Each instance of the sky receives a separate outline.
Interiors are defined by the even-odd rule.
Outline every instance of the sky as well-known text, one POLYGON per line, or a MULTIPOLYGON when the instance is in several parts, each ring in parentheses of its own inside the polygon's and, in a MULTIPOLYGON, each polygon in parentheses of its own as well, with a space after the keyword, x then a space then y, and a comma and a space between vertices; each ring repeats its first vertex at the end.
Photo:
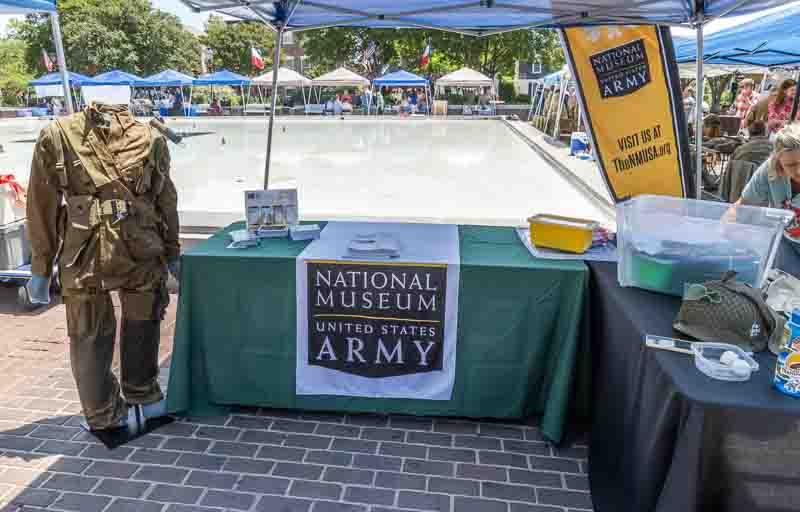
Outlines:
MULTIPOLYGON (((182 20, 184 24, 198 31, 204 30, 204 23, 208 17, 208 13, 204 13, 200 14, 194 13, 178 0, 151 0, 152 4, 157 8, 175 14, 182 20)), ((748 21, 752 19, 785 9, 799 2, 790 2, 783 6, 752 15, 729 18, 712 22, 707 25, 705 30, 707 35, 716 31, 738 25, 748 21)), ((673 28, 673 34, 684 37, 694 37, 694 31, 690 29, 673 28)), ((0 35, 5 35, 8 21, 15 17, 0 15, 0 35)))

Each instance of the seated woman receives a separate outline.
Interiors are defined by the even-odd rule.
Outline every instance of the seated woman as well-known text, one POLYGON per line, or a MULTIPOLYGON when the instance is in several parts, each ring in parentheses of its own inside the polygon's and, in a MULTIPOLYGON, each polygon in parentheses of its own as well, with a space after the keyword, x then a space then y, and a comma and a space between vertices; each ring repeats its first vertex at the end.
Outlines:
POLYGON ((800 208, 800 123, 793 123, 782 129, 776 136, 774 142, 774 150, 769 159, 761 165, 745 187, 741 197, 734 205, 741 205, 768 206, 774 208, 800 208))
MULTIPOLYGON (((777 133, 786 125, 790 119, 797 87, 795 81, 791 79, 787 79, 782 82, 776 94, 768 104, 768 126, 770 134, 777 133)), ((796 119, 800 121, 800 112, 798 112, 796 119)))
POLYGON ((215 98, 212 102, 208 110, 208 114, 211 115, 223 115, 223 111, 221 103, 219 99, 220 98, 215 98))

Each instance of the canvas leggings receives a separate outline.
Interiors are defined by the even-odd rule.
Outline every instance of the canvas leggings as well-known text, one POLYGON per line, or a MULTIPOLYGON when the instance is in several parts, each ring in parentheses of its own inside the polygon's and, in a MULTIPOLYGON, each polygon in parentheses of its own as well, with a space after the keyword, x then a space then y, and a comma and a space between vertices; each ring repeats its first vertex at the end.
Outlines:
POLYGON ((70 343, 70 361, 82 408, 89 427, 96 430, 114 427, 127 413, 127 405, 149 404, 161 400, 163 396, 158 380, 158 358, 160 335, 160 325, 169 301, 165 283, 161 282, 148 290, 119 290, 121 309, 120 349, 120 383, 112 372, 117 324, 113 303, 108 291, 77 291, 64 294, 70 343))

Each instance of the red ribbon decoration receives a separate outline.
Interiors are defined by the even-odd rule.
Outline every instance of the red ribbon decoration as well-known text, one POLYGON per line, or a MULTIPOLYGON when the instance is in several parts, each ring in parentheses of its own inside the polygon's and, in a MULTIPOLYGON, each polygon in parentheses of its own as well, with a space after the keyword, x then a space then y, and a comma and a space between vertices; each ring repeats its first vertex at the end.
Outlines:
POLYGON ((15 196, 15 201, 17 205, 21 207, 25 205, 26 197, 26 192, 23 186, 18 182, 13 174, 8 174, 6 175, 0 174, 0 186, 4 185, 8 185, 11 189, 15 196))

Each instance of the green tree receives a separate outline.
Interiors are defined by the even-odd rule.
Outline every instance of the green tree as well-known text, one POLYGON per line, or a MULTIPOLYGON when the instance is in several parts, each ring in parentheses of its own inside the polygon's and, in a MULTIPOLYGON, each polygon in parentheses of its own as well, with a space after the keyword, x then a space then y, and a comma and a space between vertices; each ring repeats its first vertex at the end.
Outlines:
POLYGON ((246 75, 255 75, 262 72, 251 65, 251 47, 255 47, 260 53, 265 62, 265 68, 270 69, 275 41, 274 33, 261 23, 247 22, 227 23, 221 17, 211 16, 206 27, 206 33, 200 37, 201 44, 213 51, 213 59, 211 63, 214 70, 226 69, 246 75))
POLYGON ((394 30, 335 27, 317 30, 299 34, 298 40, 311 60, 313 66, 309 74, 317 76, 341 66, 346 67, 369 78, 376 78, 385 65, 396 62, 399 56, 398 52, 397 41, 401 33, 394 30), (369 50, 374 43, 374 49, 370 57, 369 50))
MULTIPOLYGON (((148 75, 170 68, 189 73, 196 73, 200 68, 199 45, 196 37, 184 28, 178 17, 153 8, 149 0, 59 0, 58 5, 61 22, 67 65, 71 70, 91 74, 120 69, 142 76, 148 75)), ((42 49, 52 54, 54 50, 49 19, 46 15, 31 15, 21 22, 11 22, 11 34, 26 43, 26 58, 29 66, 39 73, 45 72, 41 59, 42 49)))
POLYGON ((27 65, 25 58, 25 44, 23 41, 9 38, 0 38, 0 105, 7 105, 16 106, 19 104, 18 95, 26 90, 27 84, 33 77, 27 65))

